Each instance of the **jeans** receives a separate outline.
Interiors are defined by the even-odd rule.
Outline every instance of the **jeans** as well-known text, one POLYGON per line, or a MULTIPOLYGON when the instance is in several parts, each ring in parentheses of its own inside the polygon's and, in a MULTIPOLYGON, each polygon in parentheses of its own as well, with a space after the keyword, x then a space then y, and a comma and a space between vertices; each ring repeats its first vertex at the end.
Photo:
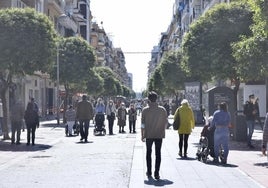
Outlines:
POLYGON ((214 133, 214 150, 215 158, 218 158, 219 156, 219 152, 221 145, 222 145, 224 152, 224 158, 227 162, 227 158, 229 153, 229 128, 227 127, 223 127, 225 128, 216 128, 215 132, 214 133))
POLYGON ((86 120, 79 120, 80 128, 81 140, 85 139, 86 142, 88 137, 89 122, 90 120, 88 119, 86 120))
POLYGON ((113 117, 108 115, 108 122, 109 134, 112 135, 113 133, 114 117, 113 119, 113 117))
POLYGON ((252 136, 254 131, 255 121, 253 120, 248 120, 246 121, 247 127, 247 143, 249 146, 253 144, 251 142, 252 140, 252 136))
POLYGON ((27 126, 27 144, 30 144, 30 139, 32 139, 32 144, 35 144, 35 136, 36 126, 32 125, 33 126, 27 126))
POLYGON ((11 126, 11 132, 12 130, 11 139, 12 143, 14 143, 15 141, 15 134, 16 136, 16 141, 18 144, 20 141, 21 129, 22 125, 22 121, 12 121, 11 126))
POLYGON ((150 174, 151 174, 152 162, 151 156, 152 150, 152 144, 155 143, 155 174, 158 175, 159 175, 160 166, 161 162, 161 151, 162 143, 162 139, 146 139, 146 157, 147 169, 147 173, 150 174))
POLYGON ((131 133, 133 129, 133 134, 136 130, 135 131, 136 124, 136 120, 132 121, 129 121, 129 130, 131 133))

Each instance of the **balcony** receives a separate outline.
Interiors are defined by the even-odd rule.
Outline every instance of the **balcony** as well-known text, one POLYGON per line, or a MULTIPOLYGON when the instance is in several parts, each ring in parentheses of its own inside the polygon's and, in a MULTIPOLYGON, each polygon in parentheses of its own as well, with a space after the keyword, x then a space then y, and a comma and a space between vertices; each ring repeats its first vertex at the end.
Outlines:
POLYGON ((11 7, 24 8, 28 7, 23 1, 19 0, 12 0, 11 3, 11 7))
POLYGON ((78 28, 75 22, 70 17, 63 14, 60 16, 59 15, 58 21, 60 24, 61 25, 66 28, 73 30, 75 33, 78 31, 78 28))
POLYGON ((201 0, 191 0, 190 5, 190 7, 193 7, 197 5, 201 5, 201 0))

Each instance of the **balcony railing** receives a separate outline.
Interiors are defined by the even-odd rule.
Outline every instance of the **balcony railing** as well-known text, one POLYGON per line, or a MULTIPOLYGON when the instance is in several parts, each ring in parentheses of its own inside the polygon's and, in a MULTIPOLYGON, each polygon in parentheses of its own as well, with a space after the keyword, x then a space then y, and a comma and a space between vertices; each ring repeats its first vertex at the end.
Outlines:
POLYGON ((20 0, 12 0, 11 3, 11 7, 24 8, 28 7, 27 6, 25 3, 20 0))

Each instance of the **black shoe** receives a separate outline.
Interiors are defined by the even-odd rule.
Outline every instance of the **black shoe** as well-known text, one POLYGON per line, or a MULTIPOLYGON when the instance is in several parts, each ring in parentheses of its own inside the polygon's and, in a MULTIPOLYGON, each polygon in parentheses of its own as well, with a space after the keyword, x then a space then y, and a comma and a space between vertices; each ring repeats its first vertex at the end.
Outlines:
POLYGON ((16 142, 16 145, 20 145, 21 143, 20 142, 16 142))
POLYGON ((14 140, 13 142, 12 140, 11 144, 15 144, 14 140))
POLYGON ((250 144, 250 145, 247 146, 251 149, 254 149, 255 147, 254 146, 250 144))
POLYGON ((28 146, 31 144, 29 143, 25 144, 28 146))
POLYGON ((119 129, 119 133, 122 133, 121 129, 120 131, 119 129))
POLYGON ((184 158, 188 158, 187 154, 185 152, 184 157, 184 158))
POLYGON ((218 158, 214 158, 213 161, 213 163, 218 164, 219 163, 219 159, 218 158))
POLYGON ((126 133, 123 129, 122 133, 126 133))
POLYGON ((34 144, 36 143, 32 143, 32 146, 36 145, 34 144))
POLYGON ((85 139, 85 143, 89 142, 87 141, 89 140, 85 139))
POLYGON ((136 131, 133 131, 133 133, 136 133, 136 131))
POLYGON ((182 152, 180 150, 178 154, 181 158, 182 156, 182 152))
POLYGON ((159 180, 160 178, 159 173, 156 173, 155 171, 154 176, 156 180, 159 180))
POLYGON ((80 141, 83 141, 85 139, 82 137, 81 136, 80 141))
POLYGON ((220 162, 225 165, 226 163, 227 165, 227 161, 224 159, 220 162))

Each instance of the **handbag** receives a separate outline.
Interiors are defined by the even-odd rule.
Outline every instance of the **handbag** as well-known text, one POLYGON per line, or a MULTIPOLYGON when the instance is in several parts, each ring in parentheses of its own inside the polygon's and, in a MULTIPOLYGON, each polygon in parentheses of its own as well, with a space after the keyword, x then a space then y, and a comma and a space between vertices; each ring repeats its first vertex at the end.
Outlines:
POLYGON ((178 130, 180 126, 180 116, 178 112, 177 115, 175 119, 174 118, 173 127, 174 130, 178 130))
POLYGON ((115 113, 113 112, 111 112, 111 118, 115 119, 115 113))

